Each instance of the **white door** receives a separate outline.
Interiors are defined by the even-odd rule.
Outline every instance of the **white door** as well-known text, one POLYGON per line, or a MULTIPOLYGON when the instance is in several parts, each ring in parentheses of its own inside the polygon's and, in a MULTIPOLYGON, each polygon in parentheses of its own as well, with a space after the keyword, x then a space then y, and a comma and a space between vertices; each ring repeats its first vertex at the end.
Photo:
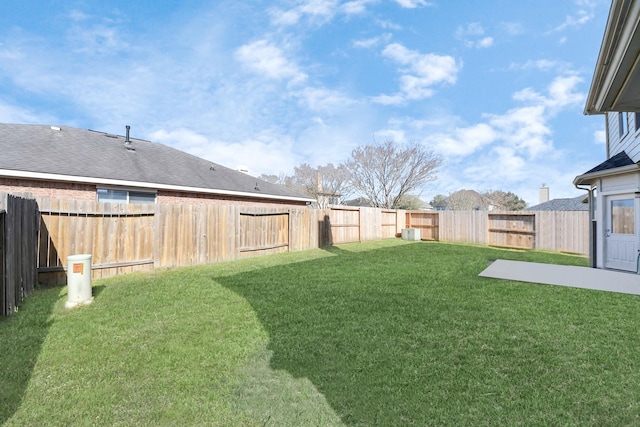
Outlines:
POLYGON ((634 195, 629 193, 628 195, 606 196, 606 222, 604 250, 605 267, 615 269, 631 271, 636 271, 636 265, 638 254, 636 231, 636 209, 634 195))

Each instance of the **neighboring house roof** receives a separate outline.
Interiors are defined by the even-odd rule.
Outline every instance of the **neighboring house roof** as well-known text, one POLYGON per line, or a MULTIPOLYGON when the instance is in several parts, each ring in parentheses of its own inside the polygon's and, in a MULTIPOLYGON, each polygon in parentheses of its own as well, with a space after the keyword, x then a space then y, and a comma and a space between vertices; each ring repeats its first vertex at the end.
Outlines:
POLYGON ((130 137, 131 146, 126 145, 125 137, 106 133, 63 126, 11 124, 0 124, 0 176, 135 187, 283 200, 310 202, 314 200, 282 186, 270 183, 164 145, 130 137))
POLYGON ((607 176, 638 170, 639 166, 627 155, 625 151, 623 151, 603 162, 581 175, 576 177, 573 181, 575 185, 580 185, 589 184, 594 179, 607 176))
POLYGON ((640 18, 640 2, 632 0, 613 0, 611 6, 591 85, 584 110, 585 114, 600 114, 610 111, 640 111, 640 65, 637 60, 640 53, 640 29, 638 25, 640 18))
POLYGON ((364 207, 371 207, 372 205, 370 200, 364 197, 358 197, 358 198, 347 200, 342 203, 347 206, 364 207))
POLYGON ((553 199, 525 209, 527 211, 589 211, 589 204, 584 202, 587 197, 586 194, 572 198, 565 198, 553 199))

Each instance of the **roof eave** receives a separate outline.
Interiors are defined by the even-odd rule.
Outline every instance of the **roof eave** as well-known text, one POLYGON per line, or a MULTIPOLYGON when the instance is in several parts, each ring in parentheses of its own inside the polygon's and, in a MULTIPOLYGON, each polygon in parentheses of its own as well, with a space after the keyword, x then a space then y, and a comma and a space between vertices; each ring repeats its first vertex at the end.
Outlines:
POLYGON ((637 164, 633 164, 612 169, 608 169, 584 174, 576 177, 573 181, 574 186, 579 185, 589 185, 596 179, 628 173, 640 171, 640 166, 637 164))
POLYGON ((4 169, 0 169, 0 177, 21 178, 28 179, 79 183, 136 188, 198 193, 203 194, 230 196, 245 198, 252 198, 311 203, 317 201, 313 198, 266 194, 207 188, 202 188, 174 185, 112 179, 55 174, 4 169))
POLYGON ((584 110, 584 114, 588 115, 603 114, 609 111, 640 111, 640 101, 631 95, 632 87, 637 86, 638 54, 640 47, 640 35, 637 30, 640 19, 640 2, 629 0, 613 0, 607 22, 593 77, 584 110))

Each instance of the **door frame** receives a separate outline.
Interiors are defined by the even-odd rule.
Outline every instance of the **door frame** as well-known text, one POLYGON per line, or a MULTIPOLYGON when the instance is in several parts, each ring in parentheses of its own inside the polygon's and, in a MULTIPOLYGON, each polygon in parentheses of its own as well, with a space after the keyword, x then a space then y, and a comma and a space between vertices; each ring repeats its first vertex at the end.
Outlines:
POLYGON ((640 248, 639 232, 640 226, 640 200, 635 193, 627 193, 612 194, 603 196, 603 214, 604 214, 602 231, 603 245, 603 264, 604 268, 635 272, 637 268, 637 259, 640 248), (634 216, 634 230, 632 234, 620 233, 612 233, 612 202, 616 200, 629 200, 633 200, 634 216), (626 247, 621 247, 626 253, 622 254, 626 260, 622 259, 609 259, 610 251, 614 248, 612 244, 615 241, 624 244, 626 243, 626 247))

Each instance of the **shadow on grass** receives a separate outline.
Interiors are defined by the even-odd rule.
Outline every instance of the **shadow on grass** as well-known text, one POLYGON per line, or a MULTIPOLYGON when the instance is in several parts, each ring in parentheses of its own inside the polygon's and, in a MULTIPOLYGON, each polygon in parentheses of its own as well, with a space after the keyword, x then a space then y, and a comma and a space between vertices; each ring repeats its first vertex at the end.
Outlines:
POLYGON ((24 394, 27 388, 41 349, 52 323, 51 317, 55 304, 60 298, 61 287, 47 287, 33 292, 21 305, 17 313, 5 318, 0 318, 0 341, 2 348, 0 352, 0 412, 0 424, 4 423, 11 418, 20 406, 24 394))
MULTIPOLYGON (((571 290, 536 286, 514 286, 508 282, 477 277, 490 261, 495 258, 558 263, 582 263, 580 259, 533 252, 518 252, 453 245, 419 242, 364 251, 357 244, 324 249, 336 255, 299 263, 282 265, 214 279, 247 300, 252 306, 269 337, 264 359, 273 371, 257 374, 269 379, 280 372, 310 382, 342 423, 348 425, 458 425, 517 424, 528 417, 532 422, 569 424, 565 413, 576 404, 549 409, 552 422, 534 405, 524 406, 512 396, 518 395, 535 402, 541 390, 557 387, 556 377, 568 374, 563 363, 549 364, 557 355, 556 342, 568 342, 579 349, 583 341, 575 339, 575 323, 583 322, 582 314, 611 297, 593 295, 571 290), (576 310, 567 315, 568 297, 576 310), (581 306, 576 300, 577 295, 585 298, 581 306)), ((286 407, 282 391, 290 385, 273 380, 271 390, 251 394, 255 407, 272 408, 257 416, 258 420, 272 420, 271 414, 286 407)), ((301 412, 301 406, 293 402, 291 412, 301 412)), ((569 360, 578 351, 568 346, 569 360)), ((559 397, 574 396, 572 390, 559 397)), ((292 422, 272 425, 297 425, 292 422)), ((587 404, 577 409, 584 412, 587 404)))
MULTIPOLYGON (((309 379, 344 423, 359 425, 424 425, 434 423, 429 402, 431 394, 441 381, 454 379, 442 372, 433 352, 434 329, 445 330, 449 317, 443 318, 440 313, 452 313, 457 302, 441 298, 440 288, 451 284, 449 277, 461 277, 461 263, 474 262, 460 257, 455 247, 440 247, 441 251, 452 253, 438 257, 447 265, 440 266, 424 262, 433 246, 423 244, 401 246, 358 252, 333 247, 324 249, 339 256, 261 270, 215 279, 246 299, 253 307, 269 336, 270 367, 274 370, 284 370, 294 377, 309 379), (427 310, 437 308, 434 316, 427 310)), ((487 258, 479 257, 477 267, 471 267, 474 277, 484 267, 487 258)))
MULTIPOLYGON (((33 371, 50 328, 54 321, 54 308, 61 299, 66 299, 66 294, 62 293, 63 286, 47 286, 33 292, 21 305, 17 313, 11 316, 0 319, 0 422, 0 426, 8 421, 19 408, 32 376, 33 371)), ((105 286, 94 286, 91 291, 94 297, 99 295, 105 286)))

